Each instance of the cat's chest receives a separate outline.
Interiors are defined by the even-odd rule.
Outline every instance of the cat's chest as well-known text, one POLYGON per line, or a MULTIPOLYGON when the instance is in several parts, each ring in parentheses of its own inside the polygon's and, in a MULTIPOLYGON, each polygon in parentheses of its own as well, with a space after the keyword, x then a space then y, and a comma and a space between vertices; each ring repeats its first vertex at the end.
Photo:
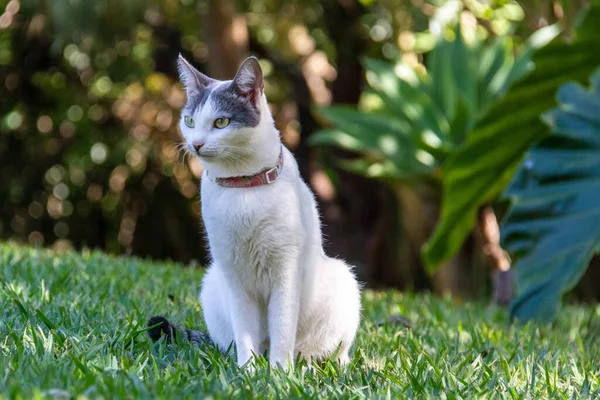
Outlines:
POLYGON ((207 232, 212 257, 225 268, 233 269, 247 282, 251 282, 251 286, 269 286, 284 263, 290 244, 298 242, 293 238, 299 234, 298 219, 293 216, 298 213, 294 203, 289 200, 289 189, 287 196, 283 184, 279 187, 263 187, 258 190, 252 189, 203 187, 201 196, 202 200, 202 215, 207 232))
POLYGON ((253 234, 265 234, 271 223, 275 223, 276 209, 274 195, 268 191, 258 191, 253 189, 235 188, 211 188, 202 190, 201 199, 202 216, 209 234, 223 232, 226 236, 241 237, 247 237, 253 234))

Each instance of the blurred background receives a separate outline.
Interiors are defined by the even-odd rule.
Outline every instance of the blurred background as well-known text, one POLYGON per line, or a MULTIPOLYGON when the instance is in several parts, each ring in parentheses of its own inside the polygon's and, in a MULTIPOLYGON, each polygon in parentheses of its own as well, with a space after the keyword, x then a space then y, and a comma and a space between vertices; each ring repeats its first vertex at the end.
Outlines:
MULTIPOLYGON (((176 59, 180 52, 207 76, 230 80, 246 55, 257 55, 266 75, 266 93, 285 145, 296 154, 302 175, 316 193, 323 218, 328 253, 356 264, 360 278, 372 287, 391 286, 406 290, 448 291, 461 298, 473 298, 493 293, 504 303, 512 296, 509 258, 499 247, 498 214, 506 210, 489 196, 476 207, 477 214, 449 255, 423 257, 422 248, 434 231, 444 198, 447 163, 486 112, 524 75, 535 51, 553 40, 573 39, 579 15, 590 6, 588 1, 531 0, 517 1, 350 0, 300 1, 266 0, 237 1, 231 0, 0 0, 0 239, 59 249, 97 248, 112 253, 204 264, 206 260, 199 209, 198 183, 203 169, 199 162, 176 151, 181 138, 176 124, 186 96, 177 78, 176 59), (561 31, 549 29, 558 22, 561 31)), ((598 269, 593 265, 575 293, 578 298, 590 300, 600 298, 598 269)), ((485 148, 491 158, 499 149, 485 148)), ((508 181, 501 172, 496 179, 508 181)), ((589 73, 580 80, 588 82, 589 73)))

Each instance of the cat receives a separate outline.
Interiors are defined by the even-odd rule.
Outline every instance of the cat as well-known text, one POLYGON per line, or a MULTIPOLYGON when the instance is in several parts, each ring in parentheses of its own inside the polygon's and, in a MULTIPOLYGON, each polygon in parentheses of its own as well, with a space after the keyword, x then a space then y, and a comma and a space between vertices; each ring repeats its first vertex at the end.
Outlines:
MULTIPOLYGON (((294 156, 282 144, 264 93, 263 72, 257 59, 251 56, 243 62, 232 81, 221 81, 212 79, 201 73, 180 55, 178 59, 178 70, 187 95, 187 103, 181 112, 180 129, 191 153, 199 158, 205 169, 201 181, 201 209, 212 262, 203 278, 199 296, 209 336, 196 335, 198 344, 211 341, 223 352, 235 343, 238 366, 251 365, 252 357, 268 350, 270 365, 291 368, 298 355, 310 361, 336 355, 341 365, 349 362, 349 350, 354 341, 359 324, 361 307, 360 286, 350 266, 340 260, 326 256, 323 249, 320 219, 313 194, 301 177, 294 156)), ((153 339, 175 330, 163 317, 154 317, 150 325, 154 326, 153 339)), ((187 338, 192 338, 193 331, 185 330, 187 338)))

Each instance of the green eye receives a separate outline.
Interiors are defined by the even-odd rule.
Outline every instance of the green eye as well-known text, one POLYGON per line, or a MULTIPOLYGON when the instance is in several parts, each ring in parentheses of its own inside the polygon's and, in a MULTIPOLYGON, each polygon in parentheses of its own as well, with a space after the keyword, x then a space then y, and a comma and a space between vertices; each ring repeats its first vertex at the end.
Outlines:
POLYGON ((225 128, 225 127, 229 125, 230 121, 230 119, 228 118, 219 118, 214 121, 214 126, 219 129, 225 128))
POLYGON ((194 120, 190 117, 189 116, 185 116, 184 119, 185 124, 190 128, 194 128, 195 124, 194 125, 194 120))

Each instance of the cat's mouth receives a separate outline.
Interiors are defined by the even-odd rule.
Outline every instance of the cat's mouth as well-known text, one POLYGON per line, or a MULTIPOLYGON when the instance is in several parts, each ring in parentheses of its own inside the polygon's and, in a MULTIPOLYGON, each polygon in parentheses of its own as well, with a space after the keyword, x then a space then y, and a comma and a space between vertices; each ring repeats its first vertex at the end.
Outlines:
POLYGON ((197 157, 209 159, 213 158, 217 156, 217 152, 215 151, 200 151, 196 152, 197 157))
POLYGON ((213 158, 218 155, 218 151, 213 149, 203 148, 194 148, 194 146, 189 146, 192 154, 196 156, 201 158, 205 158, 210 159, 208 158, 213 158))

